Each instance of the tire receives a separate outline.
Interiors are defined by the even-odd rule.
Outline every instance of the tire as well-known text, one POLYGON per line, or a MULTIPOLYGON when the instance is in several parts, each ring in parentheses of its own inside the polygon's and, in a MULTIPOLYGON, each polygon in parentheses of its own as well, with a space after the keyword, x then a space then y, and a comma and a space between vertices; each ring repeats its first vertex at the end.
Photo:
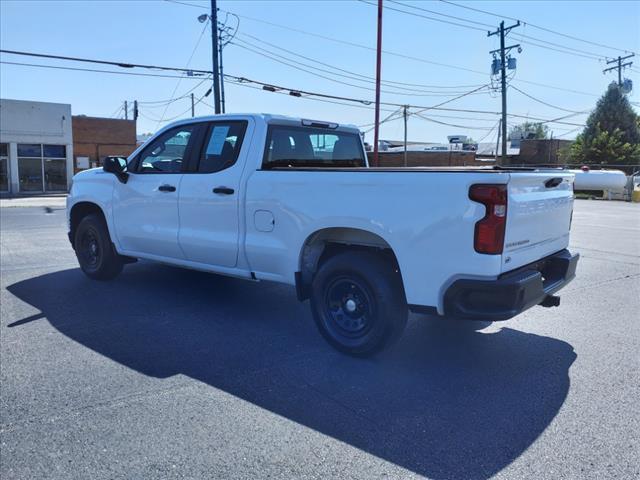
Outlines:
POLYGON ((407 323, 408 309, 399 272, 382 256, 367 252, 356 251, 336 254, 322 263, 312 283, 311 290, 311 307, 315 322, 321 334, 334 348, 349 355, 365 357, 378 352, 400 337, 407 323))
POLYGON ((123 265, 123 260, 116 252, 111 241, 107 227, 103 218, 97 214, 89 214, 82 219, 76 229, 74 241, 75 250, 78 261, 83 272, 89 277, 96 280, 110 280, 114 278, 122 271, 123 265))

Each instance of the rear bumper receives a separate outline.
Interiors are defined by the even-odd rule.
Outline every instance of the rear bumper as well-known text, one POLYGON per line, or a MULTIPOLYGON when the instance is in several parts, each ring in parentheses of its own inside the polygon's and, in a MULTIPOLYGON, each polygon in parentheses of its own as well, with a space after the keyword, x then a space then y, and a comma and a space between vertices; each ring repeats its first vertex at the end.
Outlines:
POLYGON ((540 304, 547 306, 559 304, 559 299, 550 297, 574 278, 579 255, 570 253, 567 249, 513 271, 501 275, 495 280, 488 281, 484 280, 462 279, 456 281, 446 290, 444 298, 444 315, 458 318, 484 320, 505 320, 513 317, 533 306, 540 304))

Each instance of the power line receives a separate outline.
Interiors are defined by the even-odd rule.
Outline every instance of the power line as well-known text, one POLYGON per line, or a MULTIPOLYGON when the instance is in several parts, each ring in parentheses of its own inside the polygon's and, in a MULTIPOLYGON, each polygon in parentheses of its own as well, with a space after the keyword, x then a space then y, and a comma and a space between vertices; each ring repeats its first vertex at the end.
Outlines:
POLYGON ((116 118, 115 117, 120 115, 120 113, 123 109, 123 105, 121 103, 116 110, 108 117, 112 118, 116 118))
POLYGON ((465 21, 466 22, 484 27, 482 30, 485 28, 492 28, 495 26, 488 24, 472 20, 466 19, 452 15, 445 14, 413 5, 400 2, 396 0, 387 0, 388 2, 400 5, 406 8, 410 8, 430 13, 448 18, 465 21))
MULTIPOLYGON (((262 56, 295 69, 341 84, 365 90, 373 91, 373 88, 346 82, 339 80, 308 70, 309 68, 337 76, 351 79, 362 82, 371 83, 373 81, 361 79, 357 77, 340 74, 307 64, 296 61, 261 48, 243 40, 239 39, 231 43, 235 46, 262 56), (237 43, 237 41, 243 42, 245 45, 237 43)), ((385 90, 380 90, 384 93, 396 95, 406 95, 430 97, 449 97, 454 96, 457 92, 445 93, 441 92, 433 93, 417 93, 422 91, 408 88, 409 92, 385 90)), ((407 87, 397 87, 393 86, 393 88, 400 88, 404 89, 407 87)))
MULTIPOLYGON (((398 112, 402 109, 399 109, 394 111, 389 115, 379 122, 378 125, 381 125, 385 123, 397 119, 395 118, 391 118, 398 114, 398 112)), ((370 128, 364 132, 365 134, 370 132, 375 129, 376 124, 374 123, 366 126, 371 126, 371 128, 370 128)), ((396 117, 399 118, 401 117, 396 117)))
MULTIPOLYGON (((302 95, 308 95, 326 99, 359 103, 363 105, 371 105, 373 102, 369 100, 302 90, 284 87, 244 77, 225 74, 225 78, 240 83, 250 83, 271 89, 292 92, 296 92, 302 95)), ((121 72, 109 70, 102 70, 71 67, 0 61, 0 64, 7 64, 41 68, 44 68, 101 73, 164 78, 181 78, 175 75, 153 74, 130 72, 121 72)), ((484 110, 452 108, 440 106, 430 106, 408 105, 412 108, 421 108, 425 110, 435 110, 481 114, 500 114, 497 112, 484 110)), ((548 120, 527 115, 511 114, 508 116, 555 123, 561 123, 575 126, 579 125, 566 122, 562 122, 554 120, 548 120)), ((401 107, 406 104, 388 102, 381 102, 382 105, 401 107)), ((183 71, 184 69, 169 67, 162 67, 166 70, 172 70, 183 71)), ((200 77, 191 77, 187 76, 188 79, 200 80, 200 77)), ((457 97, 446 101, 446 103, 457 99, 457 97)))
POLYGON ((171 99, 152 101, 139 101, 139 104, 148 106, 146 108, 158 108, 162 107, 165 103, 172 103, 181 99, 188 97, 190 93, 199 87, 203 83, 209 79, 204 78, 196 85, 185 92, 180 97, 176 97, 171 99), (154 107, 149 107, 152 105, 157 105, 154 107))
MULTIPOLYGON (((275 61, 289 66, 293 68, 311 73, 322 78, 335 82, 354 87, 367 90, 372 90, 371 88, 360 86, 362 85, 356 85, 327 77, 304 69, 298 66, 292 65, 284 61, 273 57, 273 56, 278 54, 258 52, 251 48, 244 45, 241 45, 235 42, 231 43, 236 46, 260 55, 268 57, 275 61)), ((384 93, 399 94, 403 94, 399 92, 394 92, 384 91, 384 93)), ((246 41, 243 42, 247 43, 246 41)))
MULTIPOLYGON (((225 76, 237 82, 248 82, 260 85, 265 89, 271 92, 275 92, 278 90, 289 92, 295 92, 297 97, 303 97, 307 95, 336 100, 340 100, 356 102, 365 105, 371 105, 374 101, 334 95, 291 88, 242 77, 226 75, 225 76)), ((500 115, 500 112, 483 110, 465 109, 459 109, 442 106, 462 97, 457 97, 433 106, 406 105, 411 108, 422 109, 421 112, 428 110, 436 110, 471 113, 500 115)), ((524 115, 520 114, 508 113, 508 116, 513 117, 539 121, 543 123, 556 123, 574 126, 581 126, 583 125, 568 122, 560 121, 578 114, 572 114, 552 120, 524 115)), ((398 107, 404 107, 405 104, 390 102, 379 102, 383 105, 398 107)), ((466 93, 470 95, 474 90, 466 93)))
POLYGON ((64 70, 89 72, 136 76, 163 78, 184 78, 189 79, 198 80, 202 77, 188 77, 190 76, 183 77, 176 75, 155 74, 132 72, 124 72, 109 70, 94 69, 63 66, 59 66, 36 64, 16 62, 0 61, 0 64, 35 67, 64 70))
POLYGON ((537 39, 535 41, 527 40, 521 40, 524 39, 532 38, 525 35, 520 35, 521 39, 520 41, 524 44, 534 46, 545 49, 588 59, 602 61, 607 57, 601 56, 589 53, 581 53, 581 51, 572 52, 571 50, 575 50, 568 47, 555 48, 552 46, 550 47, 536 42, 546 43, 552 45, 557 45, 556 44, 537 39))
POLYGON ((562 122, 562 120, 589 113, 590 112, 587 111, 583 112, 578 112, 567 115, 553 119, 549 120, 537 119, 533 117, 529 117, 532 119, 541 121, 539 123, 543 124, 550 123, 554 123, 570 125, 582 127, 585 125, 583 124, 577 124, 565 122, 562 122))
MULTIPOLYGON (((437 15, 455 19, 493 29, 495 25, 492 25, 452 15, 445 14, 413 5, 403 3, 396 0, 388 0, 389 2, 401 5, 405 7, 427 12, 437 15)), ((587 51, 564 46, 556 43, 547 41, 526 35, 521 35, 521 38, 532 40, 575 52, 589 58, 602 59, 604 56, 592 53, 587 51)), ((425 17, 431 20, 440 21, 431 17, 430 17, 425 17)), ((549 48, 542 45, 532 44, 544 48, 549 48)), ((455 24, 459 26, 468 28, 468 26, 455 24)), ((571 53, 559 50, 555 49, 564 53, 571 53)), ((409 14, 413 14, 410 12, 403 12, 409 14)), ((527 43, 526 41, 522 43, 527 43)))
POLYGON ((483 85, 483 86, 477 88, 453 98, 440 103, 434 106, 424 108, 418 112, 414 112, 411 114, 416 114, 421 113, 427 110, 434 109, 436 109, 456 100, 475 93, 487 87, 487 85, 483 85))
MULTIPOLYGON (((558 52, 596 60, 603 60, 605 56, 565 46, 552 42, 525 35, 520 37, 527 39, 524 43, 558 52), (551 47, 544 45, 540 43, 551 45, 551 47)), ((459 23, 453 22, 392 7, 387 5, 385 8, 394 11, 429 20, 478 31, 485 31, 485 29, 459 23)), ((483 25, 492 29, 493 26, 471 20, 449 15, 441 14, 436 12, 412 5, 406 5, 394 0, 387 0, 393 3, 418 10, 429 12, 471 23, 483 25)), ((364 0, 356 0, 371 6, 375 5, 364 0)))
MULTIPOLYGON (((165 123, 170 122, 177 119, 182 117, 192 110, 191 104, 185 111, 177 115, 167 119, 163 118, 157 119, 153 119, 147 115, 142 115, 146 118, 152 121, 156 121, 159 124, 164 122, 165 123)), ((208 89, 206 93, 201 96, 194 104, 194 106, 202 102, 204 98, 208 96, 211 92, 211 89, 208 89)))
MULTIPOLYGON (((390 10, 407 14, 418 17, 443 23, 461 27, 484 32, 486 29, 467 25, 466 25, 455 22, 440 19, 416 13, 410 12, 386 5, 385 4, 384 8, 390 10)), ((356 0, 367 5, 372 6, 377 6, 374 4, 368 2, 364 0, 356 0)), ((422 10, 418 7, 414 7, 416 8, 422 10)), ((397 1, 392 3, 398 3, 397 1)))
POLYGON ((163 0, 166 1, 168 3, 180 4, 181 5, 188 6, 201 9, 206 7, 202 5, 198 5, 185 2, 183 2, 176 0, 163 0))
POLYGON ((578 127, 576 128, 571 130, 563 133, 559 135, 556 136, 557 138, 566 136, 571 134, 577 131, 582 129, 584 127, 578 127))
MULTIPOLYGON (((313 37, 337 43, 371 51, 375 51, 375 48, 366 45, 353 42, 299 29, 292 27, 245 15, 235 14, 244 19, 259 23, 313 37)), ((486 76, 486 72, 467 68, 462 66, 443 63, 388 50, 383 50, 384 54, 422 63, 464 71, 484 76, 486 76)), ((550 89, 594 97, 599 97, 599 95, 591 93, 522 79, 518 79, 518 83, 524 83, 550 89)), ((197 8, 205 8, 204 6, 198 5, 188 4, 189 6, 197 8)), ((171 0, 164 0, 171 3, 186 4, 183 2, 178 2, 171 0)), ((223 13, 228 11, 220 9, 223 13)))
MULTIPOLYGON (((359 103, 353 103, 343 102, 326 98, 317 98, 309 96, 304 96, 303 99, 326 103, 346 106, 356 108, 366 109, 369 110, 374 110, 372 106, 359 103)), ((264 92, 265 91, 263 87, 256 86, 242 82, 231 80, 226 80, 231 84, 264 92)), ((282 91, 277 90, 270 92, 272 93, 284 95, 290 97, 289 93, 282 91)), ((381 109, 381 111, 390 112, 395 110, 389 109, 381 109)))
POLYGON ((556 106, 557 105, 550 104, 530 95, 513 85, 510 85, 510 87, 528 98, 546 106, 559 110, 572 113, 584 113, 579 111, 571 110, 556 106))
MULTIPOLYGON (((239 35, 251 38, 264 44, 298 57, 305 59, 336 70, 374 82, 376 80, 372 77, 338 67, 292 51, 249 34, 243 33, 239 35)), ((385 80, 381 83, 392 87, 401 88, 400 86, 445 89, 474 88, 473 87, 481 86, 477 84, 473 85, 445 85, 434 85, 418 84, 405 82, 401 82, 389 80, 385 80)), ((431 91, 430 93, 440 93, 431 91)), ((406 89, 410 91, 414 89, 406 89)), ((426 91, 424 90, 416 90, 419 91, 426 91)))
MULTIPOLYGON (((308 96, 299 97, 301 98, 326 103, 333 104, 362 109, 373 110, 373 107, 368 105, 363 105, 359 103, 350 103, 331 100, 324 98, 316 98, 308 96)), ((458 116, 438 115, 430 114, 431 117, 454 119, 468 120, 484 122, 494 122, 494 119, 458 116)), ((230 83, 234 85, 261 91, 264 91, 264 88, 245 83, 231 80, 226 80, 230 83)), ((289 97, 291 96, 285 91, 277 90, 270 93, 280 94, 289 97)), ((398 113, 401 109, 381 109, 381 111, 387 112, 398 113)), ((441 109, 437 108, 437 110, 454 111, 465 111, 467 110, 453 109, 441 109)), ((477 113, 486 114, 495 114, 498 112, 480 111, 477 113)), ((368 127, 374 125, 370 124, 362 125, 362 127, 368 127)), ((207 102, 201 102, 205 104, 207 102)))
MULTIPOLYGON (((534 28, 550 33, 581 42, 595 46, 597 46, 608 49, 620 51, 627 53, 635 53, 633 51, 610 46, 600 43, 587 40, 560 32, 522 20, 522 22, 534 28)), ((459 4, 449 0, 440 0, 441 2, 469 10, 500 18, 505 18, 514 21, 518 21, 518 19, 476 8, 465 5, 459 4)))
MULTIPOLYGON (((358 99, 350 97, 339 96, 290 88, 246 78, 247 77, 228 77, 238 82, 249 82, 266 87, 268 91, 275 92, 279 90, 287 92, 295 92, 306 98, 304 95, 310 95, 325 98, 357 102, 366 105, 370 105, 374 102, 370 100, 358 99)), ((407 105, 408 107, 422 109, 420 112, 431 110, 435 110, 470 113, 499 115, 501 112, 483 110, 465 109, 460 109, 445 107, 443 105, 475 92, 475 89, 462 95, 438 104, 431 106, 407 105)), ((583 126, 579 124, 561 121, 564 119, 588 112, 580 112, 552 120, 526 115, 512 113, 508 113, 507 116, 516 118, 520 118, 539 121, 543 123, 553 123, 564 124, 574 126, 583 126)), ((398 107, 404 107, 404 104, 391 102, 380 102, 384 105, 398 107)), ((412 111, 410 115, 415 114, 412 111)))
POLYGON ((412 115, 415 115, 420 118, 426 121, 442 125, 469 130, 485 131, 486 130, 491 131, 494 129, 491 127, 476 127, 453 124, 432 119, 423 115, 419 113, 412 113, 412 115))
MULTIPOLYGON (((185 66, 185 68, 188 68, 198 48, 209 23, 209 19, 207 19, 193 49, 185 66)), ((174 102, 167 102, 162 114, 161 119, 156 126, 157 127, 163 120, 166 114, 169 105, 174 102)), ((183 78, 179 78, 171 94, 172 99, 173 98, 183 78)))
POLYGON ((492 132, 496 131, 499 128, 501 120, 498 120, 493 127, 489 130, 485 136, 484 136, 479 140, 475 143, 479 144, 481 143, 492 134, 492 132))
POLYGON ((110 65, 122 68, 140 68, 156 70, 174 71, 178 71, 193 75, 194 73, 203 74, 210 74, 213 72, 206 70, 200 70, 161 66, 155 65, 128 63, 92 59, 80 57, 63 56, 50 54, 0 49, 0 53, 34 57, 73 61, 88 63, 110 65))

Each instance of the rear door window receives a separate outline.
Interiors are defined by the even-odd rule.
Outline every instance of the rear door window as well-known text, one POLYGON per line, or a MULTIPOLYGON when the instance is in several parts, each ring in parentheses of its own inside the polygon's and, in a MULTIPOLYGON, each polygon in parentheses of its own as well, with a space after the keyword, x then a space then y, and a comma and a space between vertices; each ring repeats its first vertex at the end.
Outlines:
POLYGON ((269 127, 266 149, 263 161, 263 168, 328 167, 332 168, 341 167, 365 167, 366 164, 360 136, 355 133, 332 131, 325 129, 301 127, 290 127, 273 125, 269 127))
POLYGON ((200 158, 197 171, 200 173, 211 173, 220 171, 230 167, 236 163, 239 155, 247 126, 247 122, 243 121, 235 122, 218 122, 212 123, 209 127, 200 158))

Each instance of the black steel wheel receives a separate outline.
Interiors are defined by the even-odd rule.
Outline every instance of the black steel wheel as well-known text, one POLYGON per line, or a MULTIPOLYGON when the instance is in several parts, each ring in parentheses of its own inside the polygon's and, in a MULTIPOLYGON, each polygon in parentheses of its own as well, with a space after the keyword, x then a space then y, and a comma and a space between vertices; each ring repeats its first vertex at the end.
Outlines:
POLYGON ((373 309, 374 304, 368 287, 352 276, 343 276, 337 278, 328 285, 325 291, 324 305, 328 328, 338 331, 342 335, 354 337, 365 335, 372 325, 374 313, 373 309))
POLYGON ((335 348, 345 353, 358 356, 368 356, 380 350, 400 336, 406 324, 408 313, 400 276, 389 261, 378 254, 361 251, 337 253, 320 266, 312 285, 311 305, 315 321, 323 337, 335 348))
POLYGON ((89 268, 94 269, 98 266, 101 253, 98 238, 98 233, 92 226, 83 231, 78 247, 77 246, 79 255, 82 255, 83 259, 82 263, 89 268))
POLYGON ((102 280, 107 280, 115 278, 121 271, 123 267, 123 260, 117 253, 112 244, 107 227, 103 218, 96 214, 91 214, 84 217, 80 222, 76 230, 74 244, 77 258, 81 268, 86 275, 93 279, 102 280))

